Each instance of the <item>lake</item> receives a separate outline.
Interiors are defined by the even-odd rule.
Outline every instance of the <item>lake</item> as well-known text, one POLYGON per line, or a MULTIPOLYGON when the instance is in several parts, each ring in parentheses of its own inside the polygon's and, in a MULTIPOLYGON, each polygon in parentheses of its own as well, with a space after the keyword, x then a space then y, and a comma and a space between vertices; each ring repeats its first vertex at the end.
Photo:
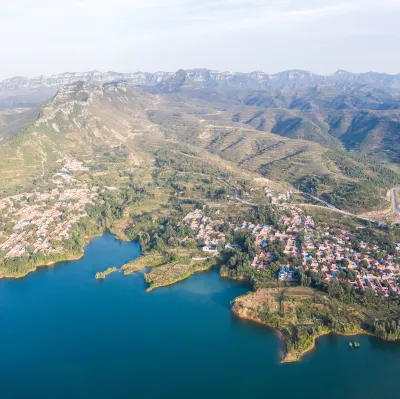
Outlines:
POLYGON ((320 339, 315 350, 298 363, 281 365, 279 361, 280 344, 274 332, 263 326, 237 319, 230 313, 230 301, 248 290, 245 286, 233 281, 220 279, 217 270, 192 276, 183 282, 146 293, 142 273, 125 276, 121 273, 112 274, 103 282, 94 279, 95 273, 112 266, 118 267, 141 254, 137 243, 121 243, 108 233, 86 245, 85 257, 76 261, 61 263, 52 268, 42 268, 20 280, 0 280, 0 399, 36 398, 83 398, 87 399, 152 398, 247 398, 399 398, 400 347, 399 343, 389 343, 365 336, 355 338, 362 344, 358 350, 350 349, 347 343, 356 339, 330 335, 320 339))

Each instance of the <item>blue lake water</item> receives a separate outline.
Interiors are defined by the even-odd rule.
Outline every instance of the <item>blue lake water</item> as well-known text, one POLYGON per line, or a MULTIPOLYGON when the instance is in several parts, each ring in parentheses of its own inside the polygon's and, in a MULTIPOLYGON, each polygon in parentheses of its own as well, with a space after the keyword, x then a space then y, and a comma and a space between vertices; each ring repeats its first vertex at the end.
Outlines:
POLYGON ((142 273, 126 276, 121 273, 113 273, 103 282, 95 281, 94 274, 111 266, 120 266, 139 255, 140 249, 136 243, 120 243, 110 233, 93 240, 86 248, 85 257, 76 261, 62 263, 53 268, 43 268, 21 280, 0 280, 0 399, 34 398, 83 398, 87 399, 152 398, 309 398, 400 398, 400 347, 399 343, 389 343, 365 336, 356 338, 362 344, 359 350, 350 350, 347 343, 355 338, 327 336, 319 340, 317 348, 298 363, 281 365, 279 361, 279 342, 273 332, 265 327, 236 319, 230 312, 230 301, 248 290, 236 282, 220 279, 217 271, 197 274, 178 284, 146 293, 142 273))

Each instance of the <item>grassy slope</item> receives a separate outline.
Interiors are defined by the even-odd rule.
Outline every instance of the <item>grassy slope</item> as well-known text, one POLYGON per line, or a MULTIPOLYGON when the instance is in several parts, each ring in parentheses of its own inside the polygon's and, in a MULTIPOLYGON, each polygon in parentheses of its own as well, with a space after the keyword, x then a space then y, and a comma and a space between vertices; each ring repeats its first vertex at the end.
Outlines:
MULTIPOLYGON (((247 112, 249 108, 221 97, 202 98, 193 94, 152 95, 139 90, 122 87, 116 89, 112 86, 102 89, 102 95, 98 94, 98 89, 77 85, 73 90, 69 87, 43 106, 38 120, 32 126, 9 142, 0 146, 0 189, 27 185, 37 178, 51 174, 56 165, 56 160, 68 155, 87 162, 111 152, 117 158, 122 152, 126 162, 135 165, 141 164, 155 147, 173 146, 179 151, 184 151, 183 146, 191 146, 206 160, 216 165, 222 163, 240 171, 249 171, 275 181, 299 184, 305 177, 325 175, 331 179, 321 193, 329 199, 337 188, 361 179, 343 171, 338 162, 326 156, 328 150, 320 144, 310 141, 289 138, 290 123, 284 122, 284 118, 299 118, 299 110, 283 111, 269 110, 247 119, 242 115, 237 122, 232 120, 234 115, 247 112), (280 124, 285 137, 263 131, 253 124, 267 114, 280 124)), ((315 134, 320 136, 328 124, 315 117, 308 122, 295 123, 298 134, 293 137, 308 138, 315 134)), ((360 211, 380 205, 379 201, 372 203, 349 196, 350 200, 342 204, 344 208, 351 209, 356 204, 362 204, 360 211)), ((369 192, 361 187, 349 187, 345 193, 359 191, 361 196, 370 197, 369 192)), ((372 172, 365 162, 357 160, 358 166, 365 169, 368 175, 372 172)), ((373 194, 374 198, 384 197, 383 190, 373 194)), ((328 143, 326 134, 323 143, 337 145, 332 142, 328 143)), ((388 183, 382 188, 387 189, 388 183)))

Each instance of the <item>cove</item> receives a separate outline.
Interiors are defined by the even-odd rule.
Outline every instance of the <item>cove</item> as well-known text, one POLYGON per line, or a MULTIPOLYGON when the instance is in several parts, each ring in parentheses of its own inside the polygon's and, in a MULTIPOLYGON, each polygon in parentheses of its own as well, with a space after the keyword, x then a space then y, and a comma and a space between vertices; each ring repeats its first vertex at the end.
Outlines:
POLYGON ((37 398, 71 399, 168 398, 329 398, 399 398, 398 374, 400 369, 400 344, 381 341, 368 336, 356 337, 361 344, 360 350, 350 350, 347 343, 355 337, 326 336, 320 339, 315 350, 298 363, 281 365, 279 361, 279 342, 274 332, 263 326, 239 320, 230 313, 230 301, 247 291, 247 287, 233 281, 221 279, 217 270, 196 274, 183 282, 146 293, 142 273, 125 276, 121 273, 110 274, 104 282, 95 281, 94 274, 111 266, 118 267, 140 255, 138 243, 122 243, 108 233, 92 240, 86 247, 84 259, 61 263, 51 268, 42 268, 20 280, 0 280, 0 397, 4 399, 37 398))

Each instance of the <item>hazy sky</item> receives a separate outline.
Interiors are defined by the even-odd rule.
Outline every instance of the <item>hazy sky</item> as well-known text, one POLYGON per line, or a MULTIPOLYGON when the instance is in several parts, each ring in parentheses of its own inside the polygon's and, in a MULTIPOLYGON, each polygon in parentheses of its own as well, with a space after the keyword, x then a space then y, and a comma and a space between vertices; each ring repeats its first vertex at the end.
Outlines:
POLYGON ((0 79, 17 75, 30 76, 55 74, 67 71, 110 70, 125 72, 166 70, 173 71, 182 68, 203 67, 220 70, 242 71, 261 70, 273 72, 289 69, 304 69, 328 74, 340 69, 361 72, 373 70, 381 72, 400 73, 400 0, 66 0, 0 0, 0 55, 0 79))

